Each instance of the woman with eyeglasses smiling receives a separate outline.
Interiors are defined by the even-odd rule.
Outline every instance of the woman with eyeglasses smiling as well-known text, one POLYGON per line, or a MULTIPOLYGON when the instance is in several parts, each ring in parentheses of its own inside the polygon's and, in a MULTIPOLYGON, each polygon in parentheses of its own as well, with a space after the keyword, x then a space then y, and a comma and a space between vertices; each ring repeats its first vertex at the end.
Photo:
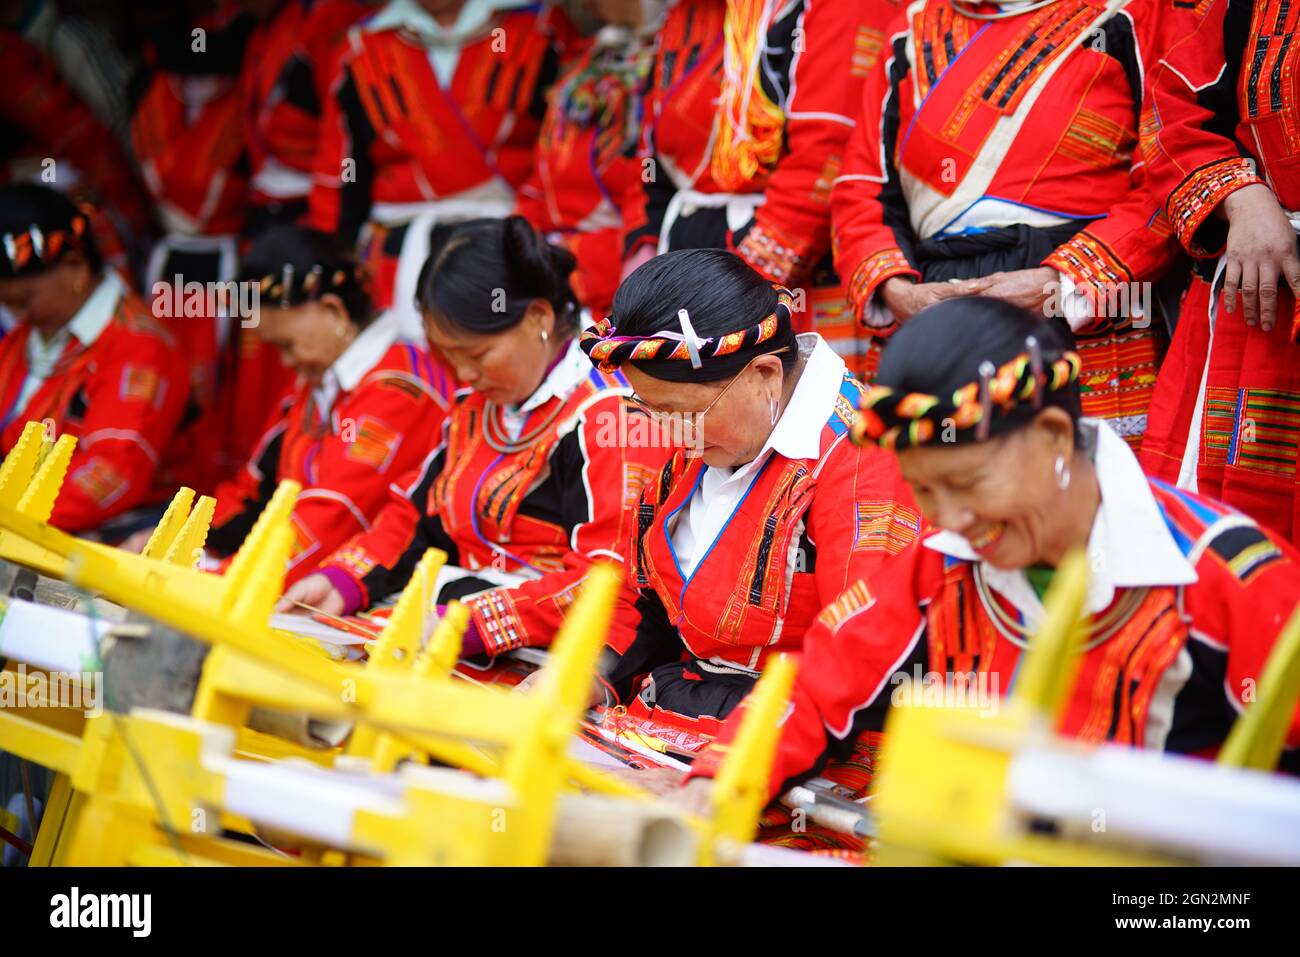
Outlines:
POLYGON ((771 652, 798 648, 815 615, 853 581, 869 578, 881 561, 916 538, 921 520, 890 456, 854 446, 847 438, 863 388, 821 336, 793 332, 791 292, 773 285, 733 253, 720 250, 682 250, 660 255, 640 267, 619 287, 611 316, 583 334, 581 346, 601 371, 621 370, 635 390, 635 400, 659 419, 685 422, 694 439, 648 481, 639 503, 623 593, 603 668, 607 694, 628 707, 611 711, 616 720, 670 725, 686 751, 701 746, 752 685, 771 652))

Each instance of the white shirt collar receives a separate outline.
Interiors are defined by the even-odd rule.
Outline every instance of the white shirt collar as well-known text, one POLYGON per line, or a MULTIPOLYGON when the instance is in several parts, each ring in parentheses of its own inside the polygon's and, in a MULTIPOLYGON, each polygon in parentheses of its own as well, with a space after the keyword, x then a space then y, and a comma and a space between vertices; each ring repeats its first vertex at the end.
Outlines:
POLYGON ((392 0, 361 25, 365 31, 372 32, 403 27, 432 42, 459 44, 483 28, 497 10, 522 6, 520 0, 468 0, 460 10, 454 25, 445 28, 415 0, 392 0))
POLYGON ((822 429, 833 414, 846 367, 842 358, 816 333, 805 333, 797 337, 800 354, 805 357, 805 365, 791 396, 755 461, 760 461, 770 449, 790 460, 817 458, 820 454, 822 429))
POLYGON ((125 292, 125 284, 114 270, 105 270, 101 277, 101 281, 72 319, 60 331, 66 331, 75 336, 83 346, 90 346, 97 340, 112 319, 118 304, 125 292))
MULTIPOLYGON (((1128 445, 1105 421, 1086 419, 1082 423, 1096 425, 1098 440, 1094 463, 1102 497, 1087 546, 1090 570, 1087 606, 1090 613, 1098 613, 1110 605, 1118 588, 1185 585, 1196 582, 1197 574, 1176 543, 1157 506, 1146 477, 1128 445)), ((1042 613, 1042 605, 1023 571, 1006 571, 981 562, 982 572, 989 585, 1006 596, 1034 622, 1042 613)), ((981 561, 964 537, 944 529, 925 538, 925 547, 965 561, 981 561)))
POLYGON ((315 391, 316 405, 323 414, 331 408, 340 391, 350 391, 356 388, 364 377, 374 368, 398 338, 399 326, 397 317, 389 311, 385 311, 359 333, 326 372, 315 391))

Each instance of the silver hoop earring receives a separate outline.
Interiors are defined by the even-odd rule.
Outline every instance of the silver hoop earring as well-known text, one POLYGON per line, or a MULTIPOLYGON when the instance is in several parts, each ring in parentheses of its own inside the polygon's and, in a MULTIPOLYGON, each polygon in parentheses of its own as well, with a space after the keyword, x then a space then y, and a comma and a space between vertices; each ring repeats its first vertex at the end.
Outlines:
POLYGON ((1070 472, 1065 455, 1059 455, 1055 461, 1055 475, 1057 484, 1059 489, 1064 490, 1069 486, 1071 478, 1070 472))
POLYGON ((778 405, 775 398, 770 398, 770 419, 773 426, 776 424, 778 417, 778 405))

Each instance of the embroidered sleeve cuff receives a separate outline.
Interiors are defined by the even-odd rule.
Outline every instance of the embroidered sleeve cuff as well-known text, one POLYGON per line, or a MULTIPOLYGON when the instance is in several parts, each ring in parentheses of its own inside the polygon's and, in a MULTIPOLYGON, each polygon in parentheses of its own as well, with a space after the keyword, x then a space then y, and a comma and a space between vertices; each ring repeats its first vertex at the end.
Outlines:
POLYGON ((1055 269, 1085 295, 1106 295, 1122 285, 1126 288, 1133 278, 1128 267, 1105 243, 1083 230, 1049 254, 1041 264, 1055 269))
POLYGON ((891 313, 875 300, 877 290, 884 281, 894 276, 909 276, 920 282, 921 274, 908 261, 901 249, 887 248, 876 253, 861 262, 855 270, 848 284, 847 292, 854 315, 877 336, 888 336, 897 326, 891 313))
POLYGON ((349 605, 344 614, 366 607, 370 604, 369 592, 363 582, 375 565, 375 560, 364 551, 349 543, 336 551, 330 558, 328 564, 319 569, 326 575, 347 601, 355 601, 355 605, 349 605))
POLYGON ((805 260, 795 243, 788 238, 779 234, 771 227, 755 221, 734 250, 751 266, 770 280, 787 286, 794 277, 801 275, 804 270, 805 260))
POLYGON ((501 653, 523 647, 527 644, 525 631, 515 609, 514 601, 508 589, 492 589, 465 600, 471 612, 471 624, 482 644, 482 653, 495 657, 501 653))
POLYGON ((1212 214, 1227 195, 1245 186, 1263 182, 1256 174, 1252 160, 1239 157, 1210 164, 1192 172, 1170 195, 1167 205, 1167 211, 1178 240, 1191 255, 1198 258, 1218 257, 1226 238, 1226 228, 1211 219, 1212 214))

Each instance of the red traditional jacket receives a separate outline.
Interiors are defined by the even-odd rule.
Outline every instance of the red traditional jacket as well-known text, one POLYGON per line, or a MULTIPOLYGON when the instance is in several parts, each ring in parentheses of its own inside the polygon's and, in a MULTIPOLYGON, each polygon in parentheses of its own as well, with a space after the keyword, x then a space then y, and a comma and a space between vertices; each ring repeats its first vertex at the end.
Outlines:
POLYGON ((332 77, 327 74, 350 26, 372 9, 367 4, 354 0, 289 0, 268 24, 256 32, 250 41, 241 80, 252 182, 251 202, 258 205, 307 201, 320 137, 321 106, 328 97, 332 77))
POLYGON ((72 335, 49 377, 21 408, 16 407, 28 372, 27 345, 33 329, 24 323, 0 340, 0 409, 4 409, 0 441, 6 453, 14 445, 27 421, 48 421, 55 435, 70 434, 79 440, 50 520, 53 525, 71 531, 89 530, 140 504, 159 500, 166 493, 155 486, 155 474, 186 407, 188 394, 184 360, 170 336, 158 325, 142 302, 113 276, 101 281, 118 287, 111 320, 88 346, 72 335))
MULTIPOLYGON (((1184 558, 1188 573, 1176 584, 1113 588, 1110 604, 1092 617, 1075 684, 1057 730, 1087 743, 1108 742, 1188 754, 1213 755, 1248 701, 1279 631, 1300 599, 1300 571, 1295 550, 1248 518, 1214 502, 1151 480, 1149 498, 1168 534, 1168 546, 1184 558)), ((773 797, 821 768, 829 758, 846 756, 857 738, 880 732, 895 694, 918 693, 930 674, 947 681, 963 675, 963 693, 998 696, 1011 690, 1026 642, 1024 607, 994 585, 980 562, 958 558, 929 546, 929 540, 910 546, 879 570, 873 581, 856 583, 827 608, 808 634, 792 700, 770 777, 769 794, 773 797)), ((730 714, 719 741, 695 762, 692 775, 712 776, 744 713, 743 705, 730 714)), ((1287 733, 1287 748, 1300 746, 1300 711, 1287 733)), ((1282 760, 1288 768, 1296 753, 1289 750, 1282 760)), ((1139 564, 1148 559, 1139 551, 1132 558, 1139 564)), ((1133 462, 1136 483, 1146 484, 1133 462)))
MULTIPOLYGON (((0 29, 0 85, 7 92, 0 104, 0 120, 7 130, 0 154, 6 164, 19 156, 33 163, 49 158, 69 161, 92 186, 98 199, 126 219, 137 232, 144 232, 153 220, 146 191, 133 172, 132 164, 111 131, 103 125, 59 76, 56 69, 44 54, 16 33, 0 29)), ((61 188, 71 177, 60 176, 55 165, 55 183, 61 188)), ((0 181, 8 178, 9 170, 0 170, 0 181)), ((101 242, 101 252, 107 255, 112 251, 101 242)))
POLYGON ((643 159, 654 159, 653 176, 645 181, 642 193, 624 212, 626 251, 659 241, 673 196, 683 189, 709 194, 746 193, 764 197, 748 225, 733 227, 717 209, 716 229, 697 228, 668 247, 719 246, 730 247, 771 280, 785 284, 801 281, 830 247, 830 189, 842 165, 845 141, 854 124, 861 84, 880 55, 883 28, 896 11, 893 3, 856 0, 804 0, 783 5, 765 29, 763 87, 782 114, 781 148, 776 162, 755 172, 741 188, 722 189, 712 176, 711 157, 719 123, 726 122, 718 107, 724 80, 724 25, 728 4, 725 0, 675 3, 661 29, 645 105, 643 159))
POLYGON ((1300 18, 1300 8, 1284 0, 1253 2, 1211 0, 1193 31, 1174 44, 1148 74, 1150 104, 1143 127, 1142 147, 1153 194, 1167 202, 1167 213, 1179 240, 1192 256, 1211 259, 1222 253, 1227 223, 1211 215, 1226 196, 1242 186, 1263 181, 1275 192, 1283 209, 1300 212, 1300 60, 1292 40, 1300 18))
POLYGON ((387 500, 390 482, 418 467, 438 435, 451 401, 452 379, 422 348, 397 340, 395 320, 382 316, 361 332, 327 374, 338 391, 327 409, 318 390, 301 385, 285 413, 269 429, 242 473, 216 490, 217 505, 206 547, 217 554, 230 555, 238 548, 281 480, 292 479, 303 486, 292 519, 297 540, 285 583, 300 579, 355 534, 367 532, 387 500))
POLYGON ((154 76, 132 117, 132 134, 143 175, 168 231, 192 235, 237 234, 244 221, 248 190, 248 172, 240 91, 235 76, 205 77, 214 83, 217 93, 202 103, 188 84, 194 79, 161 71, 154 76))
POLYGON ((597 559, 621 561, 630 533, 630 508, 648 475, 661 465, 669 450, 636 440, 628 422, 646 418, 630 405, 619 380, 594 371, 575 343, 534 395, 546 398, 527 411, 519 436, 538 436, 526 448, 502 452, 493 447, 504 433, 500 409, 489 409, 482 395, 468 391, 459 396, 446 425, 442 443, 409 481, 392 489, 394 495, 371 531, 353 539, 328 560, 326 573, 346 576, 358 590, 362 606, 403 588, 420 556, 431 545, 447 550, 453 563, 465 569, 513 573, 529 579, 513 587, 493 589, 466 600, 487 652, 494 655, 517 647, 549 645, 590 564, 597 559))
POLYGON ((527 177, 544 107, 544 93, 556 76, 563 50, 574 37, 573 25, 558 9, 502 0, 490 20, 462 44, 450 87, 444 89, 437 80, 426 44, 405 25, 384 26, 394 4, 353 26, 340 50, 333 88, 325 104, 307 224, 352 240, 366 220, 405 221, 409 216, 375 215, 377 204, 390 208, 495 192, 510 200, 516 187, 527 177))
POLYGON ((673 543, 674 521, 687 521, 685 512, 705 473, 703 461, 680 450, 648 480, 637 507, 634 546, 629 549, 627 578, 607 643, 622 659, 607 671, 621 696, 624 680, 687 656, 751 672, 760 670, 773 652, 800 648, 805 633, 823 607, 855 579, 872 577, 884 559, 917 538, 922 521, 892 457, 876 449, 854 446, 847 435, 864 386, 844 372, 832 412, 821 427, 816 455, 793 459, 772 449, 714 542, 695 542, 703 552, 690 575, 683 573, 673 543))
POLYGON ((860 315, 882 281, 896 275, 922 276, 914 249, 918 241, 937 235, 1020 222, 1032 225, 1087 219, 1087 226, 1043 260, 1082 287, 1154 277, 1171 261, 1170 229, 1151 193, 1141 188, 1146 176, 1137 148, 1143 73, 1193 19, 1159 0, 1062 0, 1030 13, 991 22, 962 16, 947 0, 914 1, 895 27, 890 56, 883 70, 875 70, 864 88, 860 121, 850 142, 848 161, 834 193, 837 265, 860 315))
POLYGON ((609 313, 621 269, 621 211, 641 189, 641 164, 633 155, 641 111, 639 89, 649 64, 649 43, 631 37, 591 46, 553 85, 534 155, 532 174, 519 190, 516 210, 552 241, 566 246, 578 260, 571 282, 580 303, 600 319, 609 313))

